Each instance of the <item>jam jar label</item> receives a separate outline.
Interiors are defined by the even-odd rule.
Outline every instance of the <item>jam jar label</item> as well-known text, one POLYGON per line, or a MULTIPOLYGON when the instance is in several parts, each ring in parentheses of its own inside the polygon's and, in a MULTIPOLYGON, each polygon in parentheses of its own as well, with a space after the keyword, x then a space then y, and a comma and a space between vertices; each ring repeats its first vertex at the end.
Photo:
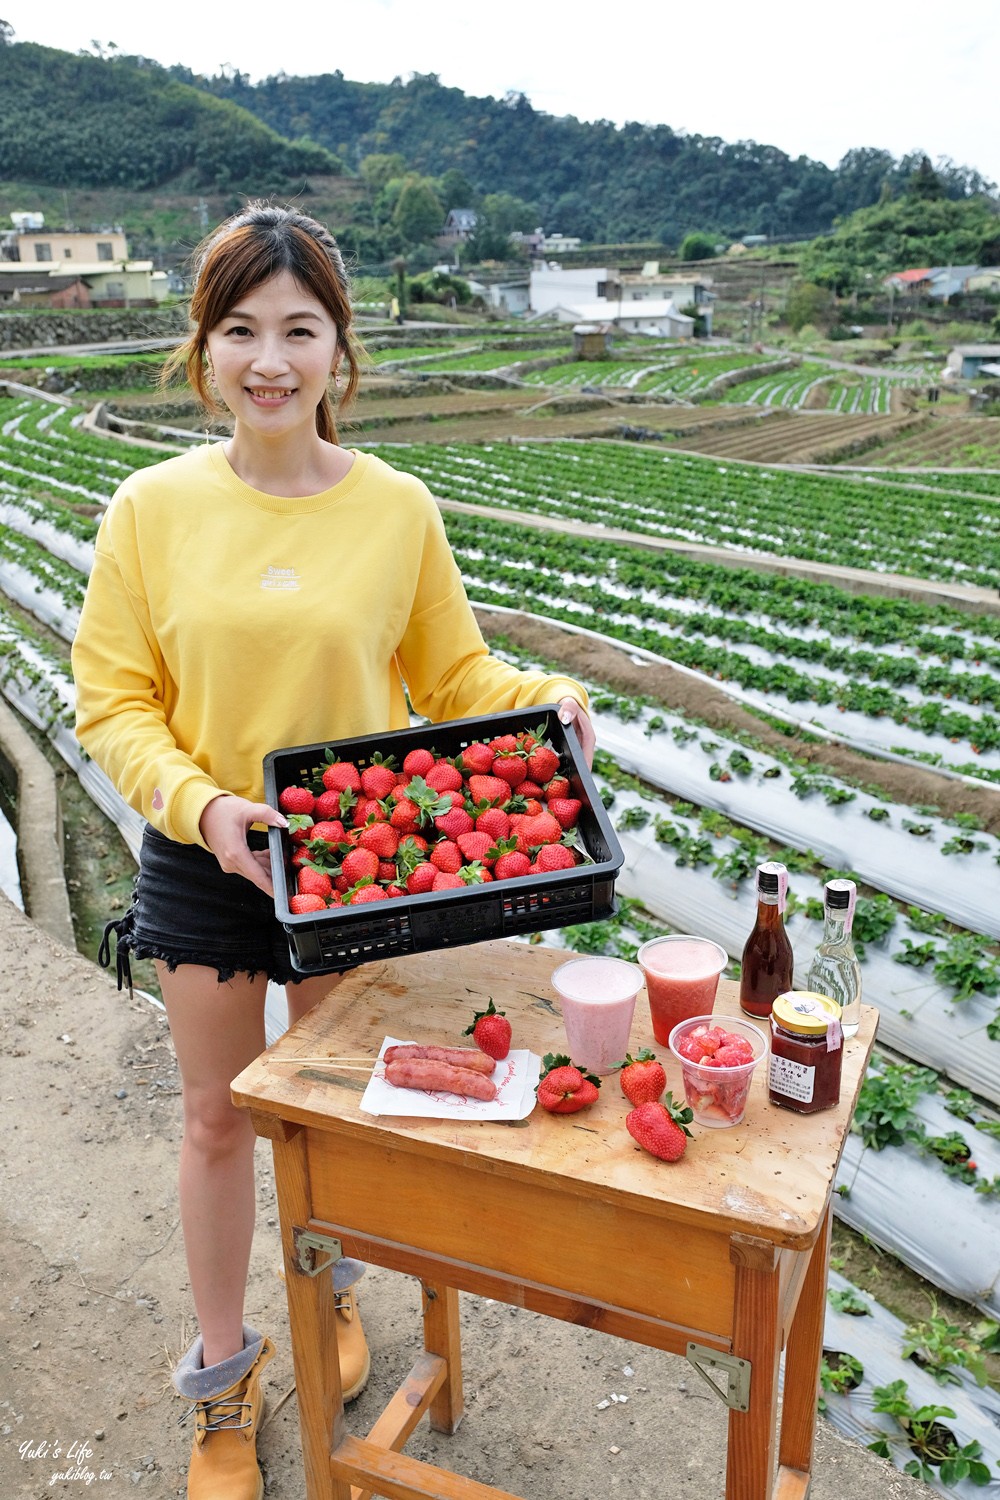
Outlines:
POLYGON ((772 1053, 769 1062, 769 1089, 803 1103, 811 1103, 813 1099, 816 1073, 815 1066, 802 1064, 772 1053))

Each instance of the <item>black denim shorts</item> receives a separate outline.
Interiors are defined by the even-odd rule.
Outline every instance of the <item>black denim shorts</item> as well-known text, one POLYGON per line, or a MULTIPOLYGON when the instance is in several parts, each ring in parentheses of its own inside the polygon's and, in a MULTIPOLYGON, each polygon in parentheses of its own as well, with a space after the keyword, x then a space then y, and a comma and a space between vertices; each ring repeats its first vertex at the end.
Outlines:
MULTIPOLYGON (((98 959, 105 968, 111 963, 110 936, 116 935, 118 987, 131 986, 129 958, 163 960, 172 973, 180 964, 193 964, 216 969, 220 984, 230 981, 237 973, 262 974, 281 985, 304 977, 291 964, 287 934, 276 916, 272 899, 242 875, 223 872, 214 856, 199 845, 175 843, 147 824, 140 853, 140 866, 130 907, 121 919, 107 923, 98 959)), ((250 831, 250 847, 267 848, 267 834, 250 831)))

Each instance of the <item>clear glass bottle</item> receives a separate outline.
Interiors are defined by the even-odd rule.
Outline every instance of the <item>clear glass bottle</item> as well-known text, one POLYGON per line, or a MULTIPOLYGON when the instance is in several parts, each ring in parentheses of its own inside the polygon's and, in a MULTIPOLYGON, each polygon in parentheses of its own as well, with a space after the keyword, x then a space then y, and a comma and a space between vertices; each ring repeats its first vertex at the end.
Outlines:
POLYGON ((845 1037, 854 1036, 859 1028, 862 984, 860 968, 851 936, 856 899, 856 884, 847 879, 834 879, 826 882, 824 898, 825 919, 823 937, 812 960, 807 979, 807 989, 834 999, 841 1006, 841 1024, 845 1037))
POLYGON ((747 1014, 758 1017, 769 1017, 774 998, 793 989, 793 958, 791 946, 784 927, 784 913, 788 887, 787 868, 782 864, 769 861, 758 866, 756 876, 757 918, 742 953, 740 988, 740 1006, 747 1014))

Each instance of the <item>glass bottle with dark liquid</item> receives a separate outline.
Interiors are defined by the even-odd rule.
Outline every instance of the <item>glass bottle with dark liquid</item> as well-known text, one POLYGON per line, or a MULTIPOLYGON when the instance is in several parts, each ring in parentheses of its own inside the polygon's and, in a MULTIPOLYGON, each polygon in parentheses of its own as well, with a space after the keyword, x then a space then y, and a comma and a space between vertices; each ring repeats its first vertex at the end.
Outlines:
POLYGON ((770 861, 758 866, 756 874, 757 914, 756 921, 743 950, 740 986, 740 1007, 751 1016, 768 1017, 775 997, 793 989, 793 958, 791 946, 784 927, 783 915, 786 901, 788 881, 786 866, 770 861))

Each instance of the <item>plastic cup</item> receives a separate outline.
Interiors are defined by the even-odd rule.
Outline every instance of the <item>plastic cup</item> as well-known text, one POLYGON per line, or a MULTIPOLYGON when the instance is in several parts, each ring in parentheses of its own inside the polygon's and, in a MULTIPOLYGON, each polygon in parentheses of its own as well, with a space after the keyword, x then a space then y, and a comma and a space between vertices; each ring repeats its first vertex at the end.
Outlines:
POLYGON ((638 949, 637 960, 644 974, 654 1036, 661 1045, 668 1045, 672 1029, 682 1021, 710 1012, 714 1004, 720 976, 728 961, 726 950, 710 940, 691 935, 675 934, 651 939, 638 949))
POLYGON ((570 1056, 574 1064, 597 1075, 607 1075, 627 1054, 636 998, 643 981, 642 971, 634 964, 609 957, 584 957, 570 960, 557 968, 552 975, 552 983, 559 996, 570 1056))
POLYGON ((740 1124, 744 1116, 754 1070, 768 1050, 767 1038, 760 1029, 745 1019, 707 1014, 688 1019, 675 1026, 669 1038, 669 1048, 680 1063, 686 1103, 692 1109, 695 1123, 710 1128, 722 1128, 740 1124), (700 1027, 705 1030, 716 1028, 747 1039, 755 1051, 752 1061, 732 1066, 704 1066, 690 1060, 678 1046, 700 1027))

